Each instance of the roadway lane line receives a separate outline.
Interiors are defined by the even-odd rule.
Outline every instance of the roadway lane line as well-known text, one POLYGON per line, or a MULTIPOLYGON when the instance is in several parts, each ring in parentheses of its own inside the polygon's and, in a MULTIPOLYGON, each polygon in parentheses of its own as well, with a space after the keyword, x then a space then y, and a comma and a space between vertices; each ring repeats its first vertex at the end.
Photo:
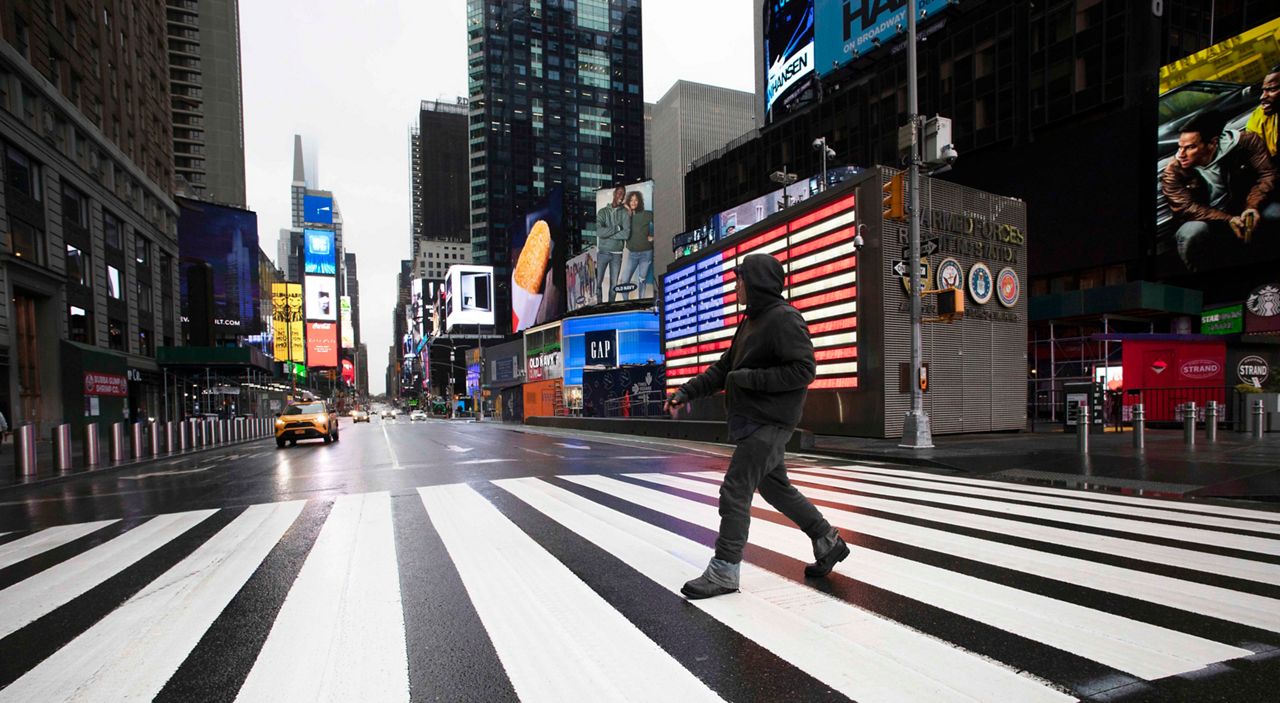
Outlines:
POLYGON ((568 458, 563 456, 525 447, 519 447, 524 451, 547 457, 554 458, 563 459, 568 458))
POLYGON ((1191 514, 1165 508, 1151 508, 1130 504, 1102 503, 1080 496, 1069 498, 1010 491, 987 483, 955 484, 942 484, 932 481, 896 477, 844 468, 832 469, 817 467, 803 467, 795 470, 830 477, 871 481, 924 491, 925 495, 934 496, 940 491, 1005 500, 1014 500, 1034 504, 1120 515, 1127 517, 1194 523, 1199 526, 1267 533, 1280 536, 1280 524, 1260 522, 1199 514, 1191 514))
POLYGON ((456 445, 446 445, 446 448, 450 451, 457 453, 466 453, 474 450, 472 447, 463 447, 456 445))
POLYGON ((419 488, 424 506, 445 545, 517 693, 522 700, 644 700, 709 701, 721 699, 539 545, 469 486, 456 485, 419 488))
MULTIPOLYGON (((40 531, 0 546, 0 568, 4 568, 73 541, 114 523, 119 520, 105 520, 78 524, 52 527, 40 531)), ((57 501, 65 501, 63 497, 57 501)))
POLYGON ((339 496, 285 600, 258 657, 237 697, 238 701, 409 701, 408 671, 403 618, 389 492, 339 496))
POLYGON ((133 476, 121 476, 121 480, 140 480, 153 477, 172 476, 200 473, 214 468, 212 465, 193 469, 164 471, 141 474, 133 476))
MULTIPOLYGON (((1035 679, 1015 671, 743 561, 741 594, 688 602, 847 697, 867 703, 998 700, 1032 703, 1075 700, 1035 679)), ((499 480, 492 482, 575 533, 621 559, 652 581, 677 594, 681 584, 704 567, 711 552, 710 548, 536 478, 499 480)))
MULTIPOLYGON (((1220 587, 1022 547, 823 506, 821 511, 831 524, 846 530, 1092 589, 1150 602, 1251 627, 1280 632, 1280 603, 1274 599, 1220 587)), ((1041 528, 1055 531, 1039 541, 1077 547, 1137 560, 1147 560, 1155 545, 1052 528, 1041 528)), ((659 474, 634 474, 634 478, 711 497, 718 496, 718 485, 682 477, 659 474)), ((1177 567, 1204 555, 1194 551, 1160 548, 1173 552, 1166 561, 1177 567)), ((916 513, 914 506, 900 507, 901 514, 930 519, 937 519, 916 513)), ((829 499, 825 492, 808 489, 804 493, 812 499, 829 499)), ((880 510, 875 506, 843 501, 839 504, 880 510)), ((988 530, 1000 534, 1015 534, 1014 530, 997 527, 988 530)), ((757 501, 754 506, 773 512, 777 512, 764 501, 757 501)))
POLYGON ((387 427, 386 423, 382 423, 382 430, 392 461, 392 470, 401 470, 404 468, 401 464, 395 451, 386 428, 387 427))
POLYGON ((4 606, 0 611, 0 638, 5 637, 102 583, 214 514, 214 509, 157 516, 101 545, 34 575, 0 593, 4 606))
POLYGON ((460 465, 475 465, 512 462, 516 461, 516 459, 499 458, 493 458, 489 459, 479 459, 456 462, 453 464, 460 465))
POLYGON ((559 446, 577 450, 589 450, 592 448, 587 445, 564 443, 565 442, 556 442, 559 446))
POLYGON ((250 507, 191 554, 93 626, 0 692, 0 701, 18 701, 150 700, 158 693, 194 647, 202 635, 301 512, 304 500, 250 507))
MULTIPOLYGON (((1197 670, 1212 663, 1250 656, 1254 652, 1135 620, 851 544, 851 555, 835 569, 845 576, 1049 646, 1149 680, 1197 670)), ((609 478, 591 477, 584 481, 575 482, 709 529, 717 529, 720 519, 715 506, 609 478)), ((749 542, 800 561, 811 559, 812 542, 797 528, 757 519, 751 526, 749 542)))

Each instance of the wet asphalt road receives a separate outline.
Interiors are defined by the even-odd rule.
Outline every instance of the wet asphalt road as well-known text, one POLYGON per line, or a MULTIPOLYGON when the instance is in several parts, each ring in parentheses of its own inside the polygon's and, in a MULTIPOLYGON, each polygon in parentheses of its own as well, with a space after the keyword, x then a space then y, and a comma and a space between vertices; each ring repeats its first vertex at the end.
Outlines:
POLYGON ((680 585, 704 567, 716 535, 716 491, 731 448, 697 443, 442 420, 412 423, 402 419, 354 425, 344 418, 336 444, 314 441, 279 449, 268 439, 0 491, 0 702, 85 700, 462 701, 540 700, 1005 701, 1267 700, 1280 673, 1280 516, 1248 509, 1002 483, 881 466, 837 466, 819 457, 788 455, 790 478, 841 532, 854 553, 825 580, 803 577, 810 547, 802 532, 757 500, 739 593, 694 603, 679 595, 680 585))

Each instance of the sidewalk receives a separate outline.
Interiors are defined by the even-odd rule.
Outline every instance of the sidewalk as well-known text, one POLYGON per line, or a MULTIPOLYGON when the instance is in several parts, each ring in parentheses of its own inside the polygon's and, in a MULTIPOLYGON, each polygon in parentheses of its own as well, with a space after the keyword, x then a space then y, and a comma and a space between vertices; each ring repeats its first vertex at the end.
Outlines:
POLYGON ((917 450, 898 447, 898 441, 818 435, 813 453, 856 460, 897 462, 930 468, 952 470, 994 478, 1107 490, 1193 497, 1241 498, 1280 501, 1280 433, 1268 433, 1258 440, 1241 433, 1220 430, 1216 444, 1207 444, 1203 430, 1198 431, 1194 448, 1185 446, 1181 430, 1147 430, 1145 451, 1134 450, 1132 432, 1091 433, 1089 455, 1083 456, 1077 451, 1077 435, 1056 431, 933 436, 933 449, 917 450))

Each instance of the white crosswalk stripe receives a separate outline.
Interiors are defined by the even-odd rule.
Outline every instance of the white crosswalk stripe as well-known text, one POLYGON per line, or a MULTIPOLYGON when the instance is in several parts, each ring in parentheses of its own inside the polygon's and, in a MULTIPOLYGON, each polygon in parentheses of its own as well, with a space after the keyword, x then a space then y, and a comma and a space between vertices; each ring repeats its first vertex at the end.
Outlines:
POLYGON ((173 685, 208 669, 226 674, 222 696, 246 702, 447 699, 431 687, 440 676, 472 677, 466 666, 483 666, 511 687, 506 694, 476 691, 476 699, 567 700, 716 700, 742 698, 744 687, 776 685, 862 701, 1068 701, 1120 686, 1194 680, 1210 687, 1217 672, 1250 666, 1280 648, 1280 525, 1274 512, 1051 489, 877 467, 806 465, 789 473, 851 545, 851 554, 825 582, 806 581, 801 565, 812 558, 809 539, 762 500, 756 500, 740 594, 684 603, 679 587, 705 567, 718 523, 718 472, 591 474, 506 479, 158 516, 126 524, 111 520, 49 528, 0 544, 0 701, 183 700, 191 691, 173 685), (434 606, 412 574, 422 574, 472 614, 451 628, 452 613, 433 613, 444 625, 409 633, 434 606), (449 653, 463 644, 488 650, 487 663, 454 661, 449 653), (245 629, 245 617, 261 625, 224 651, 219 643, 245 629))

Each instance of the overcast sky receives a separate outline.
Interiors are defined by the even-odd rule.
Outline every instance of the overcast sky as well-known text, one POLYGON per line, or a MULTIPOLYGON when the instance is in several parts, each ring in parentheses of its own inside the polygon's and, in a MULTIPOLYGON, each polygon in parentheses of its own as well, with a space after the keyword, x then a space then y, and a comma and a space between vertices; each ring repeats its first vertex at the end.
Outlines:
MULTIPOLYGON (((289 191, 292 175, 292 135, 299 134, 318 152, 319 187, 334 191, 344 219, 344 246, 358 257, 362 335, 369 351, 369 380, 372 393, 383 392, 399 261, 408 257, 410 224, 408 134, 422 99, 453 99, 467 94, 466 0, 242 0, 240 7, 248 207, 257 212, 262 249, 274 260, 279 229, 290 226, 289 191)), ((643 0, 645 100, 654 103, 679 79, 753 91, 752 0, 643 0)))

